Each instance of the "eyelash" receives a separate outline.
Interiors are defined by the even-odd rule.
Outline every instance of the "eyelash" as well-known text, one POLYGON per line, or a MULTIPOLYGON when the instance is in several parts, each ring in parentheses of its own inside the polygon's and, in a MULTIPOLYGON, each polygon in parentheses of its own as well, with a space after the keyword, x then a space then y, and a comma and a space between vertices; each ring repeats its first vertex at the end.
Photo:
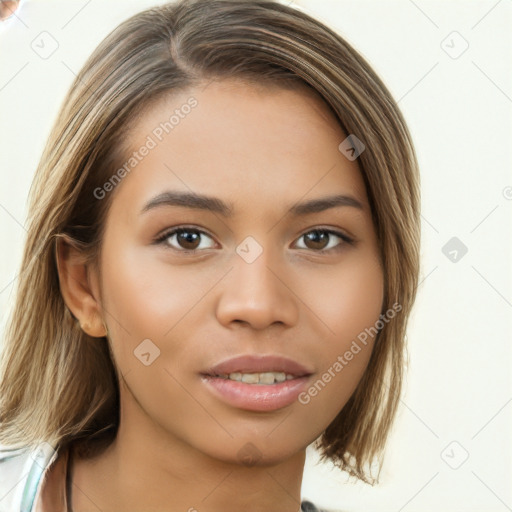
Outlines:
MULTIPOLYGON (((343 242, 339 244, 334 248, 318 250, 310 249, 312 251, 318 254, 322 254, 332 252, 336 252, 342 249, 345 244, 354 245, 354 240, 343 233, 335 230, 324 228, 315 228, 304 233, 298 238, 300 239, 309 233, 318 232, 338 236, 343 242)), ((192 232, 207 236, 212 238, 209 234, 204 231, 194 227, 184 226, 180 226, 165 232, 154 241, 155 244, 165 245, 168 239, 179 232, 192 232)), ((186 249, 178 249, 168 246, 173 251, 186 254, 192 254, 200 252, 205 249, 188 250, 186 249)))

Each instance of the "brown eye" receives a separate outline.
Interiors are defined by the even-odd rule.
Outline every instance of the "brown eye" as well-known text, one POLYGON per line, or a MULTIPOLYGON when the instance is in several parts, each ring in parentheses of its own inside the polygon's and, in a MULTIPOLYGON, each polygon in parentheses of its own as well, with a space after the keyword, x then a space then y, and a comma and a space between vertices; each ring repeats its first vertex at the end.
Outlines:
POLYGON ((200 244, 200 239, 201 235, 199 233, 185 230, 181 230, 176 233, 176 240, 179 245, 184 248, 188 250, 193 250, 197 249, 200 244))
MULTIPOLYGON (((193 252, 213 248, 215 245, 211 237, 205 232, 195 228, 181 227, 166 232, 155 241, 155 243, 164 244, 174 250, 180 252, 193 252), (212 240, 212 244, 209 245, 202 242, 206 239, 212 240)), ((305 249, 309 249, 320 253, 339 250, 347 243, 353 245, 353 240, 342 233, 327 229, 315 229, 304 234, 298 239, 305 241, 304 246, 298 248, 305 249)))
POLYGON ((323 250, 329 240, 329 234, 323 231, 314 231, 304 235, 306 241, 306 245, 310 244, 308 248, 323 250))
POLYGON ((212 247, 201 247, 202 239, 205 237, 211 238, 205 232, 192 228, 178 228, 163 234, 157 241, 157 242, 169 245, 173 249, 184 252, 206 249, 212 247))
POLYGON ((336 250, 343 246, 345 241, 347 243, 352 243, 352 240, 344 234, 334 231, 325 229, 317 229, 307 232, 298 239, 300 240, 305 240, 305 249, 311 249, 318 252, 330 251, 331 249, 336 250), (341 239, 342 242, 336 243, 336 238, 341 239))

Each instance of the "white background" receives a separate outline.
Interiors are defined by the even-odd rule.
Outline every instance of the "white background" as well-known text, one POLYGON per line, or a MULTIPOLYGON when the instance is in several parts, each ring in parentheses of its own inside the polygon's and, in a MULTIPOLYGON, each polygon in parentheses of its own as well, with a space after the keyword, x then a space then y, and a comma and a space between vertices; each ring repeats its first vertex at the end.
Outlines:
MULTIPOLYGON (((512 180, 512 70, 512 0, 470 1, 323 1, 285 0, 301 7, 335 28, 368 59, 396 97, 410 127, 417 149, 422 174, 422 282, 409 329, 410 365, 396 425, 388 445, 380 483, 373 487, 347 481, 346 475, 326 465, 315 465, 316 455, 309 449, 302 494, 319 505, 349 511, 387 511, 391 512, 452 511, 498 512, 512 510, 512 422, 511 349, 512 288, 511 284, 512 180), (453 263, 441 250, 450 238, 457 237, 469 251, 453 263)), ((12 291, 21 260, 28 189, 45 141, 67 89, 88 55, 107 33, 129 15, 159 2, 144 0, 26 0, 17 16, 0 25, 0 335, 13 300, 12 291), (33 49, 46 30, 59 46, 54 53, 44 60, 33 49)))

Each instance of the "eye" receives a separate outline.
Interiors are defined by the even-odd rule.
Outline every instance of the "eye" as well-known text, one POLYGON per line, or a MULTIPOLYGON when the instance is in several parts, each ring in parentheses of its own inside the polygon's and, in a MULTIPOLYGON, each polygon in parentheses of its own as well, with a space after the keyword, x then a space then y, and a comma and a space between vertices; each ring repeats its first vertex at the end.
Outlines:
POLYGON ((346 243, 353 244, 353 240, 346 235, 340 232, 328 229, 323 229, 319 228, 310 231, 302 235, 299 240, 305 239, 306 247, 300 247, 298 248, 312 249, 319 253, 327 252, 331 250, 341 250, 341 247, 346 243), (335 243, 334 237, 342 240, 342 242, 335 243))
MULTIPOLYGON (((212 240, 212 238, 205 232, 196 228, 182 226, 165 232, 154 241, 158 244, 164 244, 179 252, 191 252, 213 248, 215 244, 208 245, 202 244, 202 238, 206 237, 212 240)), ((326 252, 340 250, 345 243, 353 244, 353 240, 343 233, 328 229, 323 229, 319 228, 310 231, 302 235, 298 240, 305 239, 305 246, 297 248, 302 249, 310 249, 316 252, 322 253, 326 252), (336 238, 343 242, 336 242, 336 238)))
POLYGON ((187 252, 211 248, 214 246, 202 246, 201 242, 201 238, 205 236, 211 239, 208 234, 195 228, 183 227, 178 228, 166 232, 155 241, 157 243, 165 244, 178 251, 187 252))

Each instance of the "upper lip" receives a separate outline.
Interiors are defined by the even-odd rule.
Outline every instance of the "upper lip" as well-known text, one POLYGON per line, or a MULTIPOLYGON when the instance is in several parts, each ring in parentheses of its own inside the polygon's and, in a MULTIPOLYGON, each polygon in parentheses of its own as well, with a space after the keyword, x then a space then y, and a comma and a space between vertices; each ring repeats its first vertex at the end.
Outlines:
POLYGON ((242 355, 225 360, 211 367, 203 374, 213 376, 224 375, 237 372, 243 373, 283 372, 298 377, 309 375, 313 372, 303 365, 287 357, 275 355, 242 355))

